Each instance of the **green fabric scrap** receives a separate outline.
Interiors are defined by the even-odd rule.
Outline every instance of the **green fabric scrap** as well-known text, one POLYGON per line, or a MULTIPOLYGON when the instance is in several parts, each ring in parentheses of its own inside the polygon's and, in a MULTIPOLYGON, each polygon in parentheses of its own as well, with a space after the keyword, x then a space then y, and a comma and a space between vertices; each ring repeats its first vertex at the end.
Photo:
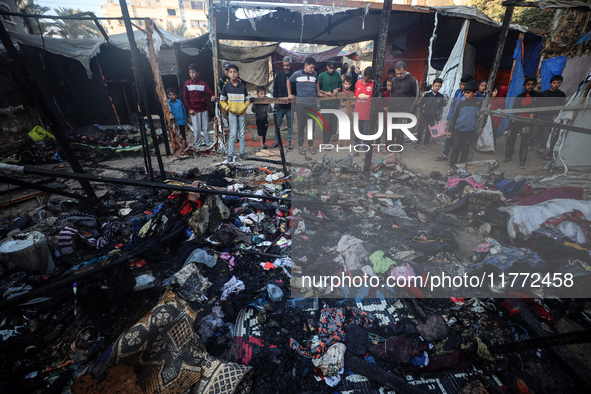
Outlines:
POLYGON ((33 141, 36 142, 48 139, 51 139, 55 140, 55 136, 51 133, 45 130, 43 127, 39 126, 35 126, 28 134, 33 141))
POLYGON ((384 257, 385 253, 384 251, 377 251, 369 256, 369 259, 373 265, 373 269, 376 274, 383 273, 387 272, 391 266, 398 264, 388 257, 384 257))

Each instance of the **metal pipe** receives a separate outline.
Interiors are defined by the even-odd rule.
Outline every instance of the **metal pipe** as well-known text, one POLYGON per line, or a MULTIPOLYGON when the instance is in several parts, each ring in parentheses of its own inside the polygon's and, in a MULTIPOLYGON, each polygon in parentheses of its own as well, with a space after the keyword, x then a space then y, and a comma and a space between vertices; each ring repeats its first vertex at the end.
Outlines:
MULTIPOLYGON (((370 121, 369 125, 370 133, 376 130, 378 119, 377 117, 379 110, 375 104, 376 99, 381 97, 382 78, 386 47, 390 15, 392 8, 392 0, 384 0, 382 7, 381 17, 377 45, 375 49, 374 73, 373 90, 372 96, 374 102, 370 111, 370 121)), ((373 149, 370 149, 365 155, 363 172, 368 175, 371 168, 373 149)))
POLYGON ((6 164, 0 164, 0 172, 7 172, 21 174, 27 174, 47 176, 90 181, 95 182, 106 183, 149 188, 208 194, 225 195, 250 198, 271 200, 272 201, 289 201, 291 199, 265 195, 264 196, 247 193, 242 193, 209 189, 197 188, 190 186, 178 186, 161 183, 115 178, 98 176, 87 174, 71 173, 32 167, 28 167, 6 164))

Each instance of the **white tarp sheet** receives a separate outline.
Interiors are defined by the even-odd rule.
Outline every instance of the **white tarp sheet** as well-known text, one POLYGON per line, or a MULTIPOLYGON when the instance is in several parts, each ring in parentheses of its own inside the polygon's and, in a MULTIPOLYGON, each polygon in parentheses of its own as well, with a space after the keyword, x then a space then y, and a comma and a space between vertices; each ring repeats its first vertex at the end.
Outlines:
MULTIPOLYGON (((591 135, 572 131, 566 131, 562 130, 558 141, 555 147, 555 151, 558 155, 559 159, 555 166, 578 167, 582 167, 591 166, 591 154, 589 154, 589 147, 591 147, 591 135)), ((567 124, 574 118, 571 125, 591 129, 591 109, 575 110, 569 110, 565 109, 560 112, 555 122, 567 124)), ((567 106, 584 104, 591 105, 591 98, 589 95, 588 89, 591 82, 591 69, 579 87, 575 95, 568 101, 567 106)))
MULTIPOLYGON (((463 71, 464 45, 468 27, 468 22, 467 19, 464 23, 453 49, 444 67, 440 76, 443 80, 442 87, 439 92, 447 97, 453 97, 454 92, 459 88, 459 84, 463 71)), ((447 115, 454 100, 448 100, 442 115, 442 119, 446 119, 447 115)))
MULTIPOLYGON (((514 239, 518 236, 527 236, 539 228, 548 219, 576 209, 582 212, 587 219, 591 219, 591 201, 585 201, 569 199, 555 199, 531 206, 511 206, 498 208, 499 211, 508 213, 510 217, 507 224, 507 230, 510 237, 514 239)), ((572 240, 580 244, 588 242, 584 233, 580 226, 570 221, 565 221, 560 224, 557 227, 563 234, 572 240)))

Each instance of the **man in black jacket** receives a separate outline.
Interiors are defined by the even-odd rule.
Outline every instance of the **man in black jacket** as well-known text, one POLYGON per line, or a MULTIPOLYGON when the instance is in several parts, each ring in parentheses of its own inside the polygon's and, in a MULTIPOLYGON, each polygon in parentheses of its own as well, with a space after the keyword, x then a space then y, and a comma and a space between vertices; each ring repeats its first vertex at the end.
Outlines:
MULTIPOLYGON (((407 71, 407 64, 403 61, 398 61, 395 65, 395 76, 392 80, 391 87, 391 96, 389 100, 389 112, 396 112, 411 113, 419 97, 419 85, 417 79, 412 74, 407 71)), ((404 133, 400 130, 394 130, 394 143, 402 145, 404 144, 404 133)), ((407 119, 399 119, 398 123, 407 123, 407 119)))
MULTIPOLYGON (((271 148, 275 148, 279 146, 278 142, 281 125, 284 116, 286 119, 288 131, 287 142, 287 149, 292 150, 291 142, 292 136, 292 117, 291 104, 276 104, 275 127, 275 141, 271 146, 271 148)), ((292 65, 292 60, 290 56, 285 56, 282 61, 284 71, 276 73, 274 78, 273 95, 274 98, 279 98, 288 97, 287 84, 287 79, 293 74, 292 65)), ((292 90, 295 90, 295 86, 292 86, 292 90)))

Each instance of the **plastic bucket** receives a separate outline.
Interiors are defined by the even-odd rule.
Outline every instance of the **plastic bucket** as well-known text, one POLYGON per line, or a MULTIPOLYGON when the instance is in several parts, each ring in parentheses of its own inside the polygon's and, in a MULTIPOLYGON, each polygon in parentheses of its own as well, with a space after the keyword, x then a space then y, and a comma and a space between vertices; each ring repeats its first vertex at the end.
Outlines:
POLYGON ((0 262, 6 264, 8 268, 18 268, 41 273, 42 274, 50 274, 56 268, 44 235, 36 231, 27 233, 18 235, 4 240, 0 242, 0 262))

